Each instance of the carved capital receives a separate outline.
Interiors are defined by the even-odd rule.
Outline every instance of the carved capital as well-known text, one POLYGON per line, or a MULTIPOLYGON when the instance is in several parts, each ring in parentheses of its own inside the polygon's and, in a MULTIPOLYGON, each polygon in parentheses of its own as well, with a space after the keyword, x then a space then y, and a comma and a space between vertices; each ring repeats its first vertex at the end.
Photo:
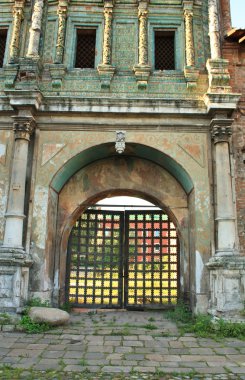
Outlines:
POLYGON ((233 119, 213 119, 211 122, 210 126, 211 128, 211 136, 214 143, 215 144, 221 142, 226 142, 228 143, 232 134, 232 129, 231 124, 232 126, 233 119))
POLYGON ((15 134, 15 140, 19 139, 23 139, 29 141, 30 141, 30 137, 33 132, 35 128, 35 120, 31 117, 26 117, 14 116, 13 119, 14 119, 13 130, 15 134))

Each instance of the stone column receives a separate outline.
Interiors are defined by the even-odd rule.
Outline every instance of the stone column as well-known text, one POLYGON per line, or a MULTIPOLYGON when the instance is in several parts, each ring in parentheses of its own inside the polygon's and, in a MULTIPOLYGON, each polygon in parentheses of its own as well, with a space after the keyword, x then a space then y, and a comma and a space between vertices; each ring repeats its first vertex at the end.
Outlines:
POLYGON ((10 45, 10 63, 15 63, 19 55, 19 50, 20 34, 21 24, 23 17, 23 12, 24 8, 25 0, 16 0, 14 5, 13 8, 13 24, 11 40, 10 45))
POLYGON ((104 30, 103 51, 103 55, 102 64, 105 65, 111 65, 111 51, 112 45, 111 47, 112 41, 112 27, 113 7, 113 3, 109 1, 108 0, 105 4, 104 11, 104 22, 105 22, 104 26, 104 30))
POLYGON ((66 21, 68 9, 68 2, 70 1, 64 0, 59 0, 58 9, 57 8, 58 20, 58 31, 56 44, 56 48, 55 63, 58 64, 62 64, 63 62, 64 51, 65 39, 66 25, 66 21))
POLYGON ((28 150, 30 137, 34 129, 34 120, 32 116, 24 116, 21 115, 13 117, 14 121, 14 126, 15 142, 10 185, 8 205, 6 215, 6 221, 4 239, 3 247, 5 250, 10 248, 14 255, 19 253, 21 255, 24 253, 22 239, 23 241, 23 222, 25 217, 24 213, 25 187, 27 166, 28 150))
POLYGON ((30 35, 28 49, 27 56, 30 57, 38 57, 39 55, 39 45, 41 29, 42 20, 43 4, 43 0, 35 0, 32 17, 32 22, 30 30, 30 35))
POLYGON ((216 184, 216 214, 215 218, 217 235, 216 248, 216 255, 220 256, 229 255, 234 255, 236 252, 235 248, 236 242, 235 220, 233 199, 232 192, 232 184, 229 147, 229 140, 232 133, 231 126, 233 120, 225 119, 213 119, 211 123, 211 134, 214 145, 214 158, 216 166, 215 174, 216 184))
POLYGON ((231 25, 231 21, 230 4, 230 0, 221 0, 220 5, 221 3, 222 20, 223 32, 223 36, 225 36, 229 30, 230 30, 232 26, 231 25))
POLYGON ((220 29, 218 12, 217 7, 217 0, 208 0, 209 18, 209 31, 210 43, 211 55, 211 59, 220 59, 221 57, 220 35, 220 29))
POLYGON ((185 40, 186 60, 186 65, 190 67, 195 66, 195 59, 194 48, 193 29, 193 13, 190 9, 186 9, 184 10, 185 28, 185 40))
POLYGON ((186 60, 186 64, 184 70, 184 72, 187 84, 187 87, 191 89, 196 87, 199 74, 199 70, 195 69, 195 51, 194 44, 193 21, 193 0, 187 0, 183 2, 184 15, 185 29, 185 44, 186 60))
POLYGON ((113 0, 105 0, 104 5, 104 25, 103 46, 102 59, 102 63, 98 65, 97 69, 100 77, 101 83, 101 88, 105 89, 110 88, 110 83, 115 72, 115 68, 112 64, 111 54, 112 50, 112 32, 113 10, 113 0))
POLYGON ((134 66, 134 70, 137 82, 138 82, 138 88, 142 89, 146 88, 150 74, 151 68, 148 63, 148 0, 138 0, 139 2, 138 9, 139 31, 138 55, 138 64, 134 66))
POLYGON ((148 18, 148 10, 144 7, 139 6, 138 14, 139 22, 139 56, 138 61, 139 65, 147 65, 148 63, 148 38, 147 34, 148 26, 147 28, 148 18))

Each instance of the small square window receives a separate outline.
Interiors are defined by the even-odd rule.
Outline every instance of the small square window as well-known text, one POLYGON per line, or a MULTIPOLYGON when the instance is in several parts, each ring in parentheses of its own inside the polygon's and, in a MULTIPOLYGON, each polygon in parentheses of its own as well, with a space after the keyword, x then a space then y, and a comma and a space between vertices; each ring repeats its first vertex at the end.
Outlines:
POLYGON ((95 56, 96 34, 96 29, 77 29, 77 39, 76 54, 75 67, 78 68, 94 68, 95 66, 95 56))
POLYGON ((0 67, 3 67, 4 57, 6 45, 7 35, 7 29, 0 29, 0 67))
POLYGON ((156 31, 155 32, 155 70, 175 70, 175 32, 173 31, 162 31, 158 30, 156 31))

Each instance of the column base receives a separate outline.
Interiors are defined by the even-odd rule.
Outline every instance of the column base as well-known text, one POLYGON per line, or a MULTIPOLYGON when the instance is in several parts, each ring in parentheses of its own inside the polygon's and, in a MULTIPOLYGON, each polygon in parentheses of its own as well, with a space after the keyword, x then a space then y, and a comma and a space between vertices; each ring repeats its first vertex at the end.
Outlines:
POLYGON ((209 310, 211 314, 219 316, 225 316, 231 314, 235 315, 235 314, 239 315, 239 312, 244 309, 245 293, 245 257, 239 256, 218 256, 212 257, 206 265, 210 272, 210 285, 211 297, 209 303, 209 310))
POLYGON ((99 64, 97 68, 97 70, 99 74, 101 84, 101 88, 104 89, 110 89, 110 84, 116 70, 117 69, 113 66, 108 64, 99 64))
POLYGON ((146 89, 148 84, 148 81, 150 76, 151 70, 151 66, 148 65, 138 64, 139 65, 135 65, 133 69, 134 71, 138 86, 139 89, 146 89))
POLYGON ((23 306, 26 302, 28 298, 29 268, 32 264, 32 260, 28 256, 24 250, 20 248, 3 247, 3 245, 0 249, 0 311, 4 312, 7 311, 12 312, 23 306))

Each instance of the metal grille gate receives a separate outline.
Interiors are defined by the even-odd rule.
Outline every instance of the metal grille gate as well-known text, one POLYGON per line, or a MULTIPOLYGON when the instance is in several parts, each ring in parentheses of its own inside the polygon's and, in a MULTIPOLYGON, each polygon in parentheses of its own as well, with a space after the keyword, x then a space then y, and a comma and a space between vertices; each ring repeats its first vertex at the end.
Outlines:
POLYGON ((161 211, 127 211, 123 212, 94 210, 89 210, 81 215, 71 231, 68 248, 67 263, 66 299, 72 306, 98 308, 143 308, 147 307, 160 308, 176 304, 178 296, 179 280, 178 272, 179 260, 178 238, 175 226, 169 219, 168 215, 161 211))

